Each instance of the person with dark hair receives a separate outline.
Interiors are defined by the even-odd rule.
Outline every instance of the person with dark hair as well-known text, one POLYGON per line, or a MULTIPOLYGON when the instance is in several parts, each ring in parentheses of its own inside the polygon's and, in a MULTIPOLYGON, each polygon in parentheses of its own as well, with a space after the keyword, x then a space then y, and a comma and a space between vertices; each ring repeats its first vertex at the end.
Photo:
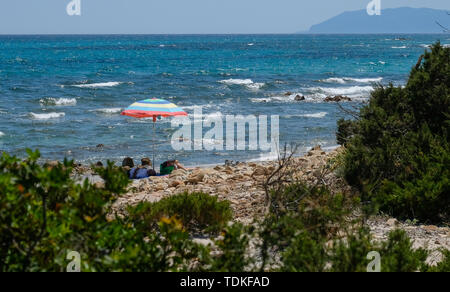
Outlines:
POLYGON ((188 170, 181 164, 180 164, 178 160, 170 160, 172 161, 167 161, 160 165, 160 174, 163 175, 167 175, 171 174, 174 170, 182 169, 183 170, 188 170))
POLYGON ((128 157, 127 157, 123 160, 122 164, 122 168, 125 173, 126 173, 128 177, 130 173, 130 170, 134 168, 134 162, 132 158, 128 157))
POLYGON ((128 157, 127 157, 123 160, 122 165, 122 167, 128 167, 133 168, 134 166, 134 162, 132 158, 128 157))

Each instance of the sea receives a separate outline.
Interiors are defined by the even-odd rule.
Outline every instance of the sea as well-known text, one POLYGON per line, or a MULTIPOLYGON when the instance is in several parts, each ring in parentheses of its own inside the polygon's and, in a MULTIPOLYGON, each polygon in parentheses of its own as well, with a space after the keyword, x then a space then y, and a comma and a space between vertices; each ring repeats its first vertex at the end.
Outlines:
MULTIPOLYGON (((232 115, 237 116, 268 116, 279 115, 279 145, 298 145, 300 153, 320 144, 325 150, 336 148, 336 121, 342 118, 349 118, 347 110, 356 110, 367 103, 374 86, 391 84, 405 86, 411 68, 415 66, 420 55, 438 40, 447 47, 450 43, 450 34, 410 35, 297 35, 79 35, 69 36, 47 35, 21 36, 0 35, 0 151, 21 157, 26 157, 26 149, 39 149, 43 160, 60 160, 67 158, 83 164, 111 161, 118 162, 129 156, 136 160, 156 154, 156 164, 174 158, 189 166, 220 164, 226 160, 243 161, 262 161, 277 158, 277 151, 216 149, 212 150, 174 150, 171 139, 179 128, 172 126, 172 118, 160 118, 156 123, 154 136, 152 119, 137 119, 120 115, 122 111, 134 102, 150 98, 165 99, 184 109, 191 117, 195 110, 201 108, 204 114, 211 117, 232 115), (349 96, 353 101, 340 104, 324 102, 326 97, 337 95, 349 96), (304 96, 305 100, 297 101, 296 96, 304 96)), ((214 139, 192 143, 218 143, 214 139)))

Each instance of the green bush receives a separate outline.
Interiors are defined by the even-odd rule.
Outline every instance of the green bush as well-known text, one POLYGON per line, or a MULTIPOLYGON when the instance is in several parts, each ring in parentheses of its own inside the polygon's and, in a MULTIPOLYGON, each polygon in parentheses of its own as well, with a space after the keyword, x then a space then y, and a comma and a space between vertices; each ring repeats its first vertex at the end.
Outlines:
POLYGON ((369 201, 378 206, 384 211, 401 218, 418 219, 423 221, 438 222, 448 221, 450 217, 450 185, 449 162, 450 148, 449 144, 450 128, 450 48, 443 48, 439 43, 433 46, 431 52, 426 52, 412 72, 405 88, 389 86, 385 87, 380 86, 373 92, 369 105, 361 109, 359 120, 351 121, 340 121, 337 137, 346 142, 345 167, 346 180, 361 191, 363 201, 369 201))
POLYGON ((110 163, 106 168, 97 170, 105 180, 105 188, 97 188, 86 181, 78 186, 70 177, 72 163, 67 161, 55 167, 43 167, 38 164, 39 152, 29 152, 29 157, 25 162, 4 153, 0 160, 0 272, 23 271, 65 271, 67 264, 66 255, 73 250, 81 255, 81 271, 172 271, 185 270, 190 261, 202 254, 204 249, 192 243, 187 233, 180 228, 176 221, 160 222, 159 233, 143 234, 125 219, 109 221, 107 216, 111 209, 111 205, 119 194, 123 193, 129 182, 127 177, 110 163))
POLYGON ((273 204, 272 212, 264 221, 249 227, 238 223, 225 225, 231 217, 229 205, 205 194, 182 195, 154 204, 144 204, 130 210, 133 215, 129 218, 110 218, 113 203, 120 194, 124 193, 129 182, 125 174, 110 163, 104 168, 96 171, 105 179, 105 187, 99 188, 88 183, 76 184, 70 177, 72 163, 68 161, 54 167, 43 167, 38 164, 39 152, 29 152, 29 158, 23 161, 5 154, 0 158, 0 272, 31 271, 65 271, 69 262, 66 258, 71 251, 77 251, 81 257, 81 272, 118 272, 197 271, 202 272, 283 271, 364 271, 369 262, 366 257, 369 251, 379 251, 382 262, 382 271, 449 271, 450 252, 444 250, 445 260, 436 267, 430 267, 425 264, 427 253, 421 250, 414 251, 408 237, 402 232, 393 232, 385 243, 373 243, 367 230, 357 221, 349 219, 353 201, 339 195, 333 195, 324 187, 309 187, 303 184, 289 186, 272 195, 278 204, 273 204), (189 225, 193 232, 203 228, 213 227, 222 231, 219 237, 213 239, 213 246, 207 247, 193 242, 191 233, 186 230, 189 225), (154 214, 143 220, 138 220, 149 214, 154 214))
POLYGON ((175 217, 180 220, 184 228, 190 231, 208 231, 219 232, 232 218, 232 213, 229 201, 219 201, 217 197, 202 193, 185 193, 165 198, 158 202, 154 203, 142 203, 137 206, 130 209, 130 217, 136 226, 152 232, 163 217, 175 217))

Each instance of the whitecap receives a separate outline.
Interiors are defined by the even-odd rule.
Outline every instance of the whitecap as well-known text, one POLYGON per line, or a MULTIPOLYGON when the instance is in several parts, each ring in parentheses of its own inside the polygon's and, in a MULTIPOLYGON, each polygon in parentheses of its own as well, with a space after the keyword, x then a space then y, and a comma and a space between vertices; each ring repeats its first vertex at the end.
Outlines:
POLYGON ((349 82, 362 83, 367 83, 380 82, 384 79, 382 77, 372 78, 357 78, 347 77, 344 77, 340 78, 330 78, 322 80, 320 80, 320 82, 331 83, 345 84, 349 82))
POLYGON ((408 47, 406 46, 393 46, 392 49, 405 49, 408 47))
POLYGON ((54 98, 50 97, 48 98, 44 98, 40 100, 40 104, 45 106, 45 105, 64 106, 75 105, 77 104, 77 100, 74 98, 54 98))
MULTIPOLYGON (((106 82, 102 83, 98 83, 86 84, 82 84, 68 85, 72 87, 83 88, 97 88, 110 87, 114 87, 119 85, 123 83, 124 82, 106 82)), ((65 85, 61 86, 64 87, 64 86, 65 85)))
POLYGON ((43 114, 30 113, 30 117, 33 119, 38 120, 42 120, 55 119, 60 118, 65 116, 65 113, 61 112, 52 112, 50 113, 41 113, 43 114))
POLYGON ((0 137, 5 136, 5 134, 4 133, 0 131, 0 137))
MULTIPOLYGON (((319 113, 304 114, 298 115, 298 117, 311 118, 322 118, 326 117, 328 113, 326 112, 317 112, 319 113)), ((292 117, 294 116, 289 116, 292 117)))
POLYGON ((124 110, 121 108, 102 108, 93 110, 92 111, 103 114, 115 114, 120 113, 124 110))
POLYGON ((220 83, 231 86, 234 85, 238 85, 245 86, 249 89, 254 90, 258 90, 265 86, 265 83, 256 83, 252 81, 254 80, 248 79, 226 79, 228 80, 223 80, 219 81, 220 83))
POLYGON ((374 89, 372 86, 354 86, 350 87, 341 87, 333 88, 321 87, 317 87, 307 88, 311 93, 316 94, 323 97, 330 96, 343 95, 351 97, 368 97, 370 94, 374 89))

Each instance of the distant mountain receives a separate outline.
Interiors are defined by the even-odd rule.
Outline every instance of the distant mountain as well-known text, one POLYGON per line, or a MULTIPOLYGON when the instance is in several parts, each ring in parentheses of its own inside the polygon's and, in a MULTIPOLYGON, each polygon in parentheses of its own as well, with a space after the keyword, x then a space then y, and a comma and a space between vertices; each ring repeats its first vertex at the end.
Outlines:
POLYGON ((437 21, 450 27, 450 17, 446 11, 426 8, 396 8, 394 9, 383 9, 381 16, 369 16, 366 10, 347 12, 341 14, 322 23, 312 26, 308 33, 353 33, 357 34, 384 33, 442 33, 443 29, 435 22, 437 21))

